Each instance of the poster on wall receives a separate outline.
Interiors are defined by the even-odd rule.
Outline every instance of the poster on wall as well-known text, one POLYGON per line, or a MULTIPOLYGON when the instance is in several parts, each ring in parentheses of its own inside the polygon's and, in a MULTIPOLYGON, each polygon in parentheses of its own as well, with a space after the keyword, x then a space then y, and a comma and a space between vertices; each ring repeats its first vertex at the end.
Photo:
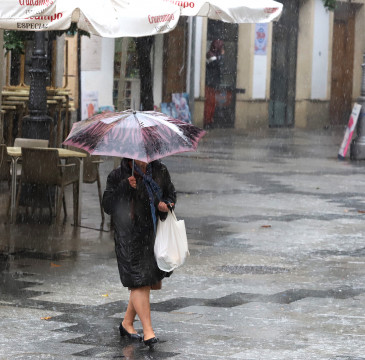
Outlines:
POLYGON ((177 114, 175 108, 174 103, 170 102, 168 103, 161 103, 161 112, 173 118, 177 118, 177 114))
POLYGON ((185 122, 190 123, 191 123, 191 115, 189 107, 189 95, 186 93, 173 93, 172 96, 172 101, 175 113, 177 114, 174 117, 185 122))
POLYGON ((267 53, 267 46, 268 28, 268 24, 266 23, 255 24, 255 49, 254 54, 257 55, 266 55, 267 53))
POLYGON ((361 106, 362 105, 355 103, 346 129, 345 131, 344 138, 341 145, 338 155, 338 159, 343 160, 344 160, 345 157, 353 135, 354 130, 355 130, 358 119, 361 110, 361 106))
POLYGON ((97 113, 99 109, 98 102, 98 92, 96 91, 91 91, 87 92, 83 92, 82 99, 82 112, 81 116, 82 120, 84 120, 92 116, 96 113, 97 113))

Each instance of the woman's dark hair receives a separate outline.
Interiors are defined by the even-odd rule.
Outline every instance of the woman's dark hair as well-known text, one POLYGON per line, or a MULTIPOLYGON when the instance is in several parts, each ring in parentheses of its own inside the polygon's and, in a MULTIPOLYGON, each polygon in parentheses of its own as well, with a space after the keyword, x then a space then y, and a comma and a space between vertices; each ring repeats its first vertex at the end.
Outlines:
POLYGON ((206 55, 207 59, 208 59, 214 56, 220 56, 222 53, 223 48, 224 50, 224 43, 222 40, 216 39, 217 40, 213 40, 210 46, 210 48, 206 55))

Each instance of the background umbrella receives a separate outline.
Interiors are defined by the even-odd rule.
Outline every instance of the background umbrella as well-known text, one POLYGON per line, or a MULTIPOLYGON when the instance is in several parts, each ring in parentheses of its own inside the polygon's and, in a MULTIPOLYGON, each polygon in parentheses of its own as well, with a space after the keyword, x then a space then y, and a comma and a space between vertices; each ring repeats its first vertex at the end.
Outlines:
MULTIPOLYGON (((196 0, 192 2, 189 2, 189 6, 181 6, 181 16, 200 16, 207 17, 214 20, 219 20, 232 23, 257 23, 274 21, 278 19, 281 14, 283 6, 281 3, 271 0, 196 0), (194 4, 194 6, 190 6, 190 4, 194 4)), ((172 3, 177 3, 177 1, 171 0, 166 0, 172 3)), ((182 3, 187 4, 187 2, 183 2, 182 3)))
POLYGON ((171 31, 177 24, 180 14, 179 6, 159 0, 128 1, 124 0, 23 0, 16 1, 11 0, 1 0, 0 13, 0 28, 12 30, 32 31, 65 30, 70 28, 71 22, 76 23, 78 28, 93 34, 105 37, 138 37, 171 31))
POLYGON ((129 110, 115 113, 111 112, 96 115, 84 121, 75 123, 72 128, 70 133, 63 144, 73 146, 85 150, 91 154, 131 158, 131 159, 140 160, 148 163, 154 160, 178 153, 197 150, 198 142, 206 132, 193 125, 170 117, 161 113, 150 111, 141 112, 129 110))
POLYGON ((236 23, 269 22, 278 19, 282 10, 282 4, 272 0, 202 0, 182 1, 170 0, 54 0, 1 0, 0 13, 0 28, 12 30, 46 31, 51 30, 67 30, 73 22, 77 23, 78 28, 103 37, 134 37, 152 35, 168 32, 175 28, 180 16, 206 16, 213 19, 236 23))

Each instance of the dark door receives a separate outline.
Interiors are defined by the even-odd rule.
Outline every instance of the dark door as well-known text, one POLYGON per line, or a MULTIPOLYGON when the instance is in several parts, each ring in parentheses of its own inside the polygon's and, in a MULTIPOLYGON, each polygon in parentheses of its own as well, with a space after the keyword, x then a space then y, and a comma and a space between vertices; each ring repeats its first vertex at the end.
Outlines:
POLYGON ((225 53, 223 58, 222 77, 220 86, 216 94, 216 104, 213 119, 214 127, 225 128, 234 127, 235 120, 236 88, 237 64, 237 49, 238 25, 226 23, 214 20, 208 20, 207 45, 206 53, 209 50, 211 42, 216 39, 224 40, 225 53))
POLYGON ((351 113, 352 99, 353 75, 354 47, 354 38, 355 24, 354 13, 353 11, 339 8, 335 13, 335 18, 333 32, 332 72, 331 77, 331 85, 330 116, 330 123, 334 125, 342 124, 346 124, 351 113))
POLYGON ((273 24, 273 37, 272 52, 271 75, 270 101, 269 106, 269 127, 289 127, 294 126, 295 120, 295 98, 296 76, 297 47, 298 27, 299 1, 287 0, 283 0, 283 12, 279 21, 273 24))
POLYGON ((187 61, 186 57, 187 51, 187 25, 186 18, 182 17, 179 21, 177 27, 171 32, 164 35, 164 50, 163 73, 163 102, 171 102, 172 93, 182 93, 186 91, 186 65, 187 61))

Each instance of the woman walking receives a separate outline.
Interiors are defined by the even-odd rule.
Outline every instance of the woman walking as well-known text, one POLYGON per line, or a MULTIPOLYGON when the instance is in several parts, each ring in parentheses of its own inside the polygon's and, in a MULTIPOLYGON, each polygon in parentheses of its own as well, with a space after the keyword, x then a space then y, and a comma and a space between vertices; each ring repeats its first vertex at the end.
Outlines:
POLYGON ((176 193, 166 166, 157 160, 148 164, 143 162, 124 158, 120 166, 112 171, 108 176, 106 188, 103 197, 103 206, 106 213, 112 216, 115 230, 114 239, 119 272, 122 284, 130 290, 129 302, 122 322, 119 328, 121 336, 126 336, 133 340, 142 340, 134 327, 135 316, 138 315, 143 327, 143 339, 145 345, 151 348, 159 341, 154 332, 151 321, 150 302, 150 290, 161 290, 161 280, 171 275, 159 269, 154 256, 154 245, 157 221, 159 216, 163 221, 167 216, 169 207, 173 208, 176 201, 176 193))
POLYGON ((204 120, 204 128, 209 129, 213 127, 213 119, 216 107, 216 96, 219 90, 221 82, 222 75, 221 70, 223 62, 222 61, 225 50, 224 49, 224 41, 217 39, 211 42, 210 48, 206 55, 206 76, 205 97, 204 120))

